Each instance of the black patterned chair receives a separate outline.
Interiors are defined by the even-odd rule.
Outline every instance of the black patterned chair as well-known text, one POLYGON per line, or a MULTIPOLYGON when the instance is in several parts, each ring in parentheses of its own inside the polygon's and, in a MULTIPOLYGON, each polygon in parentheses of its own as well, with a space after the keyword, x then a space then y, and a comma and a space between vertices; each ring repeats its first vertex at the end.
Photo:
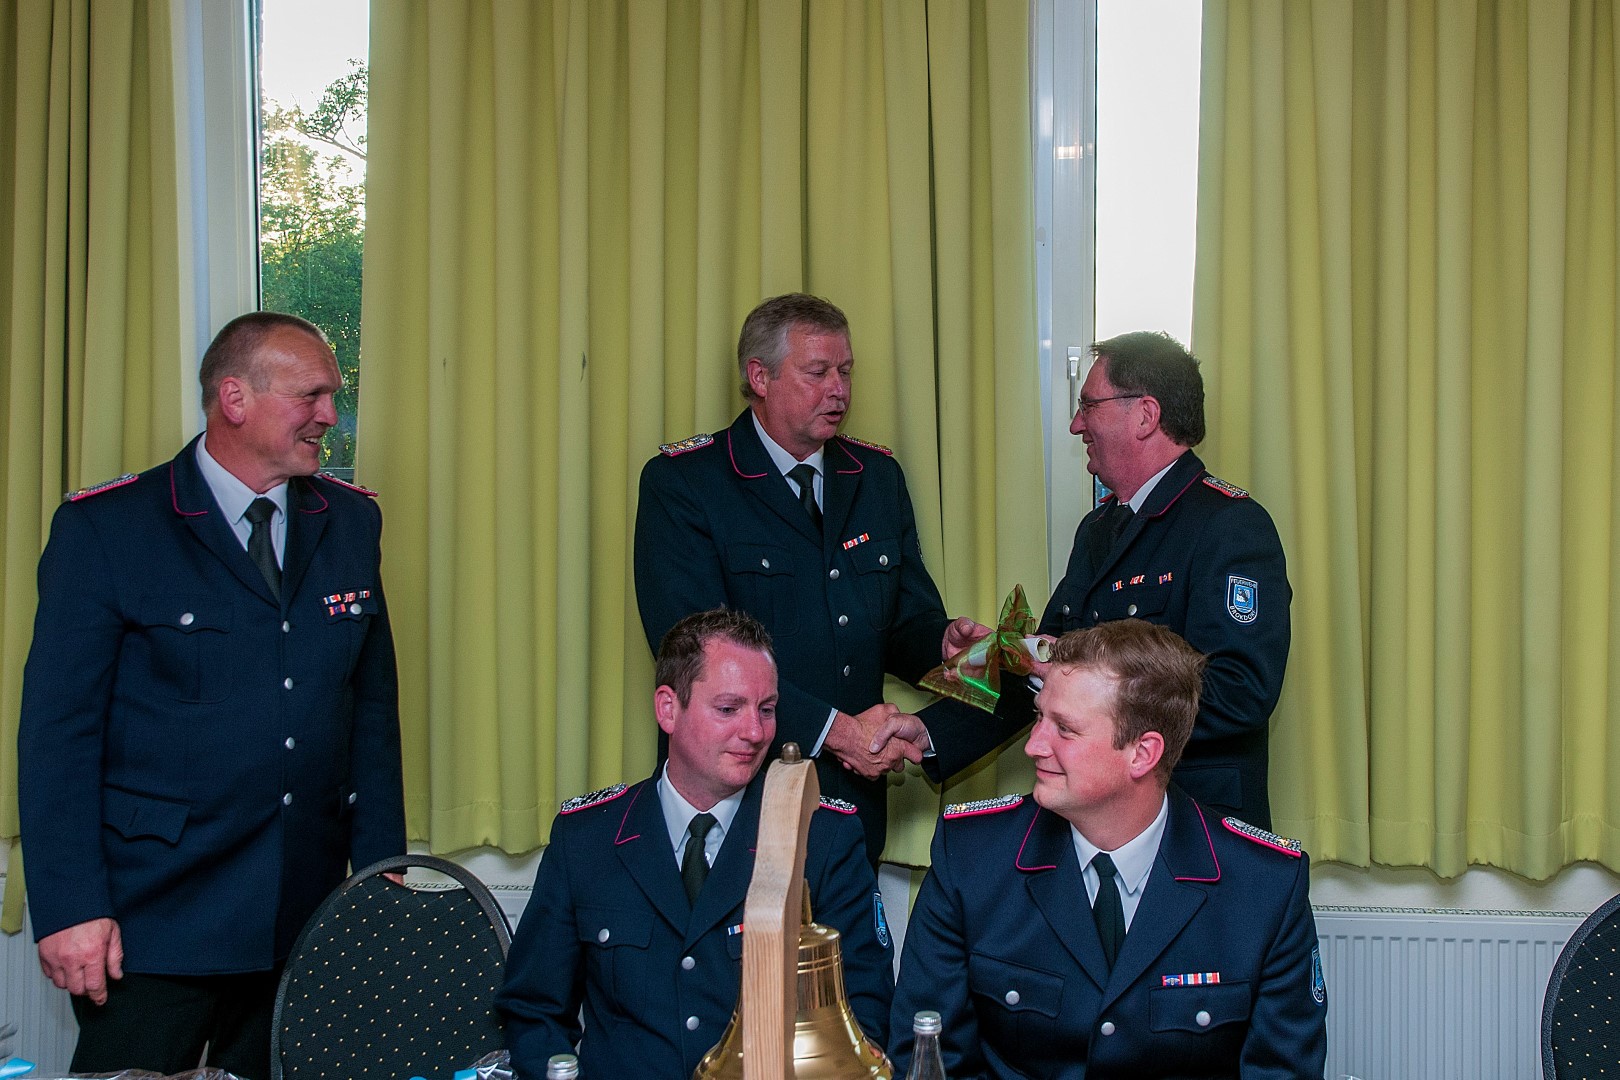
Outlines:
POLYGON ((1620 1003, 1615 996, 1620 984, 1620 894, 1606 902, 1582 923, 1560 953, 1548 984, 1542 1016, 1542 1059, 1544 1080, 1590 1080, 1604 1076, 1620 1076, 1620 1003))
POLYGON ((475 876, 452 862, 427 855, 409 855, 384 860, 355 873, 329 896, 303 930, 286 965, 277 995, 272 1032, 272 1080, 359 1080, 363 1078, 446 1078, 502 1044, 502 1031, 492 1003, 502 983, 510 933, 506 919, 487 888, 475 876), (397 885, 382 875, 421 867, 453 879, 459 888, 416 888, 397 885))

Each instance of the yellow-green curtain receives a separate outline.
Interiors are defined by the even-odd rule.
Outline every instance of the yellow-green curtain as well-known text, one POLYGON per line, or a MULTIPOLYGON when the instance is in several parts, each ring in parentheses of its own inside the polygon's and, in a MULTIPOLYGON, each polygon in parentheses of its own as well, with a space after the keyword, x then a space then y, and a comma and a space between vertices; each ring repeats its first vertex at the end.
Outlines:
POLYGON ((1210 455, 1222 473, 1252 487, 1279 519, 1295 588, 1293 653, 1272 739, 1272 793, 1279 828, 1301 835, 1318 859, 1426 866, 1445 877, 1485 863, 1541 880, 1578 859, 1620 866, 1620 729, 1612 721, 1620 693, 1620 395, 1618 391, 1620 99, 1615 60, 1620 8, 1607 0, 1206 0, 1195 336, 1210 381, 1210 455))
MULTIPOLYGON (((180 244, 169 0, 0 0, 0 408, 5 418, 4 462, 0 469, 0 568, 0 838, 17 836, 16 733, 22 678, 36 600, 34 573, 54 509, 65 490, 154 464, 178 450, 182 436, 180 244)), ((19 925, 20 909, 7 904, 8 930, 19 925)))
MULTIPOLYGON (((893 445, 906 467, 929 563, 952 609, 992 618, 1015 580, 1039 595, 1045 587, 1042 505, 998 466, 1019 461, 1039 475, 1038 385, 1035 364, 1026 0, 757 0, 702 4, 640 0, 424 0, 375 7, 372 28, 360 476, 383 491, 386 577, 399 649, 410 831, 441 851, 486 844, 517 852, 538 847, 560 798, 652 770, 651 662, 635 609, 630 546, 639 470, 661 442, 723 427, 741 406, 733 347, 743 315, 764 296, 801 288, 829 296, 849 313, 858 365, 851 433, 893 445)), ((933 800, 913 841, 889 849, 924 858, 933 800)))

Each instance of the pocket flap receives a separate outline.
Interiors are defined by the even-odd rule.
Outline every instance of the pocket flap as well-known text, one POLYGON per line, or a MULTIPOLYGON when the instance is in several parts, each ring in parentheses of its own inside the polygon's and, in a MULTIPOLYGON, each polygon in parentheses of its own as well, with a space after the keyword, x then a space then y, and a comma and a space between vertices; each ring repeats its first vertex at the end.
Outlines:
POLYGON ((186 634, 202 630, 229 631, 232 620, 232 608, 221 604, 218 598, 195 597, 158 596, 141 598, 137 614, 144 627, 168 627, 186 634))
POLYGON ((775 575, 791 573, 790 557, 785 549, 766 545, 736 544, 727 546, 725 553, 727 568, 733 574, 752 574, 775 575))
POLYGON ((1054 973, 1014 963, 984 954, 975 953, 969 956, 968 970, 970 990, 992 1000, 1010 1011, 1033 1011, 1054 1019, 1059 1015, 1063 984, 1062 977, 1054 973))
POLYGON ((1212 1030, 1226 1024, 1247 1021, 1251 1008, 1248 982, 1223 983, 1225 984, 1161 987, 1149 990, 1150 1026, 1153 1031, 1203 1032, 1212 1030))
POLYGON ((650 943, 652 924, 652 913, 618 909, 581 907, 577 919, 578 941, 593 943, 602 948, 628 947, 647 948, 650 943))
POLYGON ((885 573, 898 571, 901 563, 901 555, 898 539, 891 538, 863 543, 851 549, 850 556, 853 566, 858 573, 885 573))
POLYGON ((107 787, 103 792, 103 824, 112 828, 126 839, 154 837, 172 845, 178 843, 189 814, 189 805, 182 803, 107 787))

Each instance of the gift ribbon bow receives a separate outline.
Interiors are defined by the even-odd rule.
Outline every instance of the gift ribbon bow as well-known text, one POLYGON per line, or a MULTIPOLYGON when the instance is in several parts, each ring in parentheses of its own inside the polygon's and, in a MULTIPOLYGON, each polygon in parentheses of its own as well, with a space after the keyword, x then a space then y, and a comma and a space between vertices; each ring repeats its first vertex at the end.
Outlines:
POLYGON ((1004 603, 998 623, 991 633, 955 655, 925 675, 919 684, 923 688, 993 713, 999 701, 1001 672, 1026 676, 1033 672, 1036 659, 1045 660, 1046 642, 1033 636, 1038 623, 1021 586, 1016 584, 1004 603))

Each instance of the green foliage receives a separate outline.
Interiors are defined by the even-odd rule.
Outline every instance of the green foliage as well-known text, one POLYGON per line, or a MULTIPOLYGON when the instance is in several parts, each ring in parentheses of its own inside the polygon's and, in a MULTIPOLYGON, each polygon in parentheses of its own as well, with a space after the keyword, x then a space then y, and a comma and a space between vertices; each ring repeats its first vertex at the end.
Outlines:
MULTIPOLYGON (((360 327, 364 206, 363 178, 357 182, 345 157, 322 153, 296 135, 314 138, 310 125, 364 147, 364 134, 351 139, 347 131, 357 124, 364 131, 365 68, 355 63, 355 70, 328 86, 313 118, 268 103, 263 118, 263 146, 260 180, 260 243, 262 300, 264 308, 297 314, 320 326, 333 345, 345 383, 337 398, 339 425, 325 440, 326 468, 352 469, 355 455, 356 410, 360 388, 360 327)), ((355 153, 332 137, 321 140, 355 153)))
POLYGON ((296 125, 298 130, 307 137, 333 146, 360 159, 365 160, 368 69, 362 61, 351 59, 349 72, 326 87, 314 112, 308 116, 300 116, 296 125))

